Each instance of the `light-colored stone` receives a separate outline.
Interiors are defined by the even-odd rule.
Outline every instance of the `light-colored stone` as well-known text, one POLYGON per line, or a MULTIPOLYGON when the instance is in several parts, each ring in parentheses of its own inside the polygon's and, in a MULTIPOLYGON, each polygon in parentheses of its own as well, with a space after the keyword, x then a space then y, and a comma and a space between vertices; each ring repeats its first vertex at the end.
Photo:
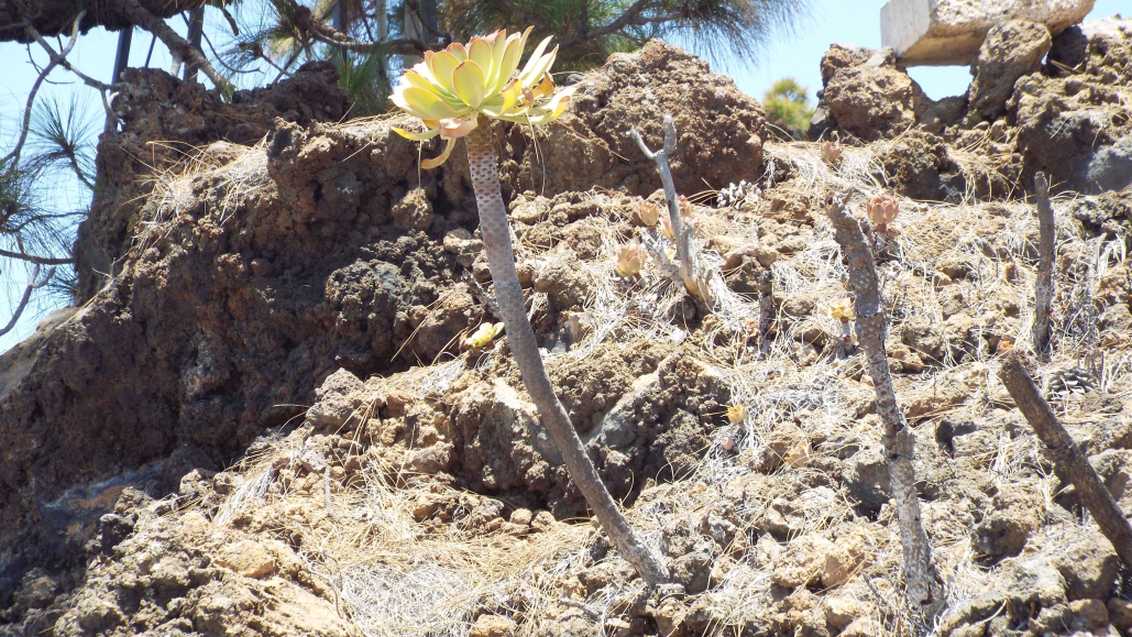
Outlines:
POLYGON ((470 630, 469 637, 509 637, 515 634, 516 626, 515 622, 509 618, 497 615, 482 615, 477 618, 475 623, 470 630))
POLYGON ((240 540, 232 544, 225 546, 215 560, 217 564, 247 577, 258 578, 264 578, 274 573, 276 568, 275 558, 271 551, 261 544, 251 540, 240 540))
POLYGON ((881 9, 882 46, 893 48, 903 64, 909 65, 930 65, 969 64, 974 60, 988 30, 996 24, 1013 19, 1022 19, 1044 24, 1055 34, 1081 21, 1093 8, 1094 0, 890 0, 881 9))

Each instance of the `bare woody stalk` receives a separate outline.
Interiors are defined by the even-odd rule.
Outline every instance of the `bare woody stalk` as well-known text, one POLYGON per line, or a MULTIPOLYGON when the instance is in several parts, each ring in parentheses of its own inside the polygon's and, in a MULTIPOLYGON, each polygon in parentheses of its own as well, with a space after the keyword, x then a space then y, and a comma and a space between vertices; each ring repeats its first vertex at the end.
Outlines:
POLYGON ((1038 172, 1035 176, 1035 194, 1039 224, 1039 268, 1035 288, 1035 312, 1032 330, 1033 351, 1043 360, 1047 357, 1050 338, 1050 319, 1054 285, 1053 277, 1055 253, 1055 225, 1053 208, 1050 202, 1048 190, 1048 179, 1044 173, 1038 172))
POLYGON ((833 224, 836 239, 848 264, 850 288, 855 298, 856 329, 860 344, 865 353, 876 396, 876 408, 884 427, 883 441, 893 500, 896 509, 903 555, 907 603, 913 615, 922 621, 917 630, 925 634, 941 610, 944 599, 941 582, 932 560, 932 548, 923 527, 914 471, 914 438, 897 403, 885 348, 887 326, 880 293, 875 261, 859 222, 838 203, 832 202, 826 210, 833 224))
POLYGON ((1084 455, 1043 398, 1025 368, 1019 352, 1011 352, 1002 362, 998 375, 1019 409, 1044 445, 1046 454, 1054 463, 1059 477, 1073 484, 1082 501, 1127 567, 1132 567, 1132 528, 1114 499, 1084 455))
POLYGON ((656 163, 666 199, 670 222, 675 239, 680 278, 686 289, 695 296, 706 302, 706 286, 701 283, 695 258, 691 250, 691 229, 685 224, 680 211, 678 198, 671 171, 669 159, 675 151, 676 143, 676 132, 672 116, 666 113, 663 120, 664 139, 662 149, 653 152, 645 143, 636 129, 631 129, 630 135, 646 157, 656 163))
POLYGON ((499 185, 497 156, 491 140, 489 126, 480 126, 466 137, 467 156, 480 219, 480 229, 496 293, 498 308, 504 323, 510 349, 519 367, 524 384, 562 457, 571 478, 579 488, 606 533, 626 560, 630 562, 651 586, 668 581, 668 571, 637 536, 602 482, 570 420, 569 416, 554 391, 544 367, 533 330, 527 317, 525 301, 516 271, 509 224, 499 185))

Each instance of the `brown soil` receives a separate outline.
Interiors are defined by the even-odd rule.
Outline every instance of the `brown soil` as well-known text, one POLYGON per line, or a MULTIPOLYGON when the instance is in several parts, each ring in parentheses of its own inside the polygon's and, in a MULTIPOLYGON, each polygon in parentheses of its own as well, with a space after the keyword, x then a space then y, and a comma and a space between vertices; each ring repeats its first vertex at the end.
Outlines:
MULTIPOLYGON (((1132 605, 1117 556, 1058 477, 995 375, 997 354, 1027 342, 1036 265, 1037 219, 1024 194, 1033 170, 1052 169, 1063 190, 1098 191, 1079 171, 1048 160, 1049 123, 1093 107, 1124 127, 1112 105, 1129 97, 1109 76, 1129 71, 1127 44, 1098 37, 1080 44, 1077 72, 1053 66, 1021 77, 1001 111, 929 102, 886 55, 835 48, 823 63, 828 132, 839 144, 765 142, 761 108, 694 58, 657 42, 581 77, 575 112, 535 138, 517 126, 495 128, 521 273, 553 382, 609 488, 669 565, 677 584, 634 608, 641 583, 596 530, 522 388, 503 337, 474 349, 463 338, 495 317, 464 159, 432 172, 417 171, 418 147, 389 133, 398 116, 337 123, 343 108, 323 67, 229 104, 158 73, 140 74, 120 101, 127 129, 101 141, 102 191, 79 243, 87 297, 0 358, 0 633, 63 635, 768 635, 861 636, 906 633, 900 553, 870 381, 859 352, 845 353, 831 308, 847 300, 844 268, 821 204, 826 193, 896 196, 901 211, 878 253, 891 324, 888 345, 899 400, 915 432, 924 521, 949 595, 939 635, 1123 634, 1132 629, 1132 605), (651 262, 631 280, 614 273, 617 249, 641 236, 640 206, 656 205, 659 180, 625 133, 634 125, 656 146, 663 112, 674 114, 681 141, 674 168, 711 281, 713 306, 694 303, 651 262), (768 352, 758 350, 758 279, 769 269, 775 281, 768 352), (301 106, 314 93, 331 95, 316 112, 301 106), (149 141, 172 139, 188 149, 153 148, 149 141), (160 161, 134 161, 143 148, 160 161)), ((1132 204, 1127 191, 1057 196, 1058 272, 1052 360, 1036 370, 1046 394, 1124 508, 1132 509, 1132 204)), ((1083 147, 1050 146, 1095 168, 1096 144, 1115 149, 1122 128, 1083 147)), ((1072 45, 1063 35, 1051 45, 1067 57, 1072 45)))

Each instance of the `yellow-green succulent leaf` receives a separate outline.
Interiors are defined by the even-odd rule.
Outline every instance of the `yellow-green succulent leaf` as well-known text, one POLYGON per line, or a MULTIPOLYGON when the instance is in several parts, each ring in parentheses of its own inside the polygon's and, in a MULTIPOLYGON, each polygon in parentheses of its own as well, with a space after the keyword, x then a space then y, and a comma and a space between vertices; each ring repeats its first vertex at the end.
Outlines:
POLYGON ((445 50, 454 56, 459 61, 467 60, 467 48, 461 43, 456 42, 448 45, 445 50))
POLYGON ((410 86, 417 88, 442 96, 441 92, 443 89, 434 81, 429 78, 424 76, 415 68, 404 71, 403 76, 404 81, 410 86))
POLYGON ((554 50, 546 54, 534 62, 533 66, 528 64, 530 68, 523 71, 520 75, 520 80, 525 86, 530 87, 537 85, 547 73, 554 63, 558 50, 556 46, 554 50))
POLYGON ((452 83, 453 73, 458 65, 464 60, 458 59, 451 51, 445 50, 439 52, 435 52, 430 56, 426 55, 426 59, 438 84, 447 88, 452 88, 452 83))
POLYGON ((520 73, 520 77, 528 76, 533 68, 543 56, 553 36, 548 36, 542 40, 528 59, 522 70, 520 73))
POLYGON ((410 131, 397 127, 393 127, 392 130, 400 136, 408 140, 421 142, 430 140, 440 133, 440 129, 430 129, 420 133, 410 131))
POLYGON ((487 80, 489 92, 495 92, 499 90, 498 82, 500 75, 504 72, 503 65, 505 55, 509 42, 516 41, 515 34, 508 35, 502 30, 497 33, 492 45, 492 59, 491 72, 487 80))
POLYGON ((478 108, 483 101, 486 91, 484 73, 481 66, 469 58, 458 65, 453 73, 453 88, 457 96, 469 107, 478 108))
POLYGON ((486 87, 486 80, 491 77, 493 62, 493 53, 494 47, 492 43, 485 38, 479 37, 474 37, 470 43, 468 49, 468 58, 476 63, 483 73, 486 87))
POLYGON ((522 95, 522 86, 517 82, 513 82, 501 92, 502 99, 502 103, 500 107, 501 112, 506 113, 512 110, 518 102, 522 95))
POLYGON ((414 65, 410 70, 414 71, 417 75, 421 77, 426 81, 434 84, 438 83, 436 79, 433 75, 432 70, 426 62, 422 61, 414 65))
POLYGON ((528 125, 541 125, 557 119, 568 108, 574 88, 558 89, 550 74, 559 48, 549 50, 551 38, 542 39, 521 70, 517 71, 533 28, 529 27, 521 33, 499 30, 485 36, 474 37, 466 44, 455 43, 440 51, 426 52, 422 62, 405 71, 392 96, 394 104, 420 119, 425 130, 419 133, 399 128, 394 130, 401 136, 420 142, 438 136, 447 141, 440 156, 422 161, 422 168, 431 169, 443 164, 450 155, 456 140, 467 135, 478 126, 480 116, 528 125))
POLYGON ((500 65, 499 72, 493 87, 497 91, 502 90, 515 73, 522 54, 523 37, 518 34, 514 34, 507 39, 506 45, 500 65))
POLYGON ((421 166, 423 169, 430 170, 436 168, 445 163, 451 154, 456 142, 454 138, 446 140, 446 144, 440 155, 434 158, 421 160, 421 166))
POLYGON ((452 107, 436 94, 416 87, 411 86, 400 92, 401 99, 406 103, 397 105, 424 119, 441 119, 458 115, 452 107))

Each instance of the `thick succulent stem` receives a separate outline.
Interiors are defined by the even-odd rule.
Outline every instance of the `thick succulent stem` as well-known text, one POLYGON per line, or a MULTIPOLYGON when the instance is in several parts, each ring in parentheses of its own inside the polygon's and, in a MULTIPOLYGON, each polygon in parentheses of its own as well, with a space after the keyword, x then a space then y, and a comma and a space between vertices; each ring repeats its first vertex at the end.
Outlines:
POLYGON ((476 129, 466 138, 468 162, 480 219, 480 228, 494 286, 499 312, 503 320, 510 349, 519 367, 523 381, 551 438, 560 452, 569 475, 582 493, 602 527, 624 558, 629 561, 650 585, 665 583, 669 577, 666 568, 636 535, 603 483, 568 415, 555 393, 545 370, 534 333, 526 314, 526 306, 516 270, 509 225, 498 179, 498 164, 489 129, 485 126, 476 129))
POLYGON ((1126 566, 1132 567, 1132 527, 1111 494, 1090 463, 1039 392, 1017 353, 1012 353, 1004 359, 998 375, 1019 409, 1045 446, 1046 455, 1053 460, 1059 477, 1074 485, 1082 502, 1093 516, 1102 531, 1126 566))
POLYGON ((1044 173, 1038 172, 1035 176, 1035 193, 1039 223, 1039 267, 1035 287, 1035 312, 1032 330, 1033 351, 1043 360, 1047 358, 1050 338, 1050 317, 1054 286, 1053 276, 1055 256, 1055 227, 1054 212, 1048 195, 1048 180, 1044 173))
POLYGON ((932 548, 923 527, 919 502, 915 487, 914 456, 914 438, 897 403, 885 348, 886 316, 882 306, 875 261, 858 221, 839 204, 834 203, 827 209, 835 230, 835 237, 848 264, 850 289, 854 293, 857 335, 866 357, 876 396, 876 410, 884 426, 883 439, 893 501, 896 510, 903 553, 907 603, 911 611, 924 619, 917 632, 925 634, 941 610, 944 599, 940 579, 932 560, 932 548))

